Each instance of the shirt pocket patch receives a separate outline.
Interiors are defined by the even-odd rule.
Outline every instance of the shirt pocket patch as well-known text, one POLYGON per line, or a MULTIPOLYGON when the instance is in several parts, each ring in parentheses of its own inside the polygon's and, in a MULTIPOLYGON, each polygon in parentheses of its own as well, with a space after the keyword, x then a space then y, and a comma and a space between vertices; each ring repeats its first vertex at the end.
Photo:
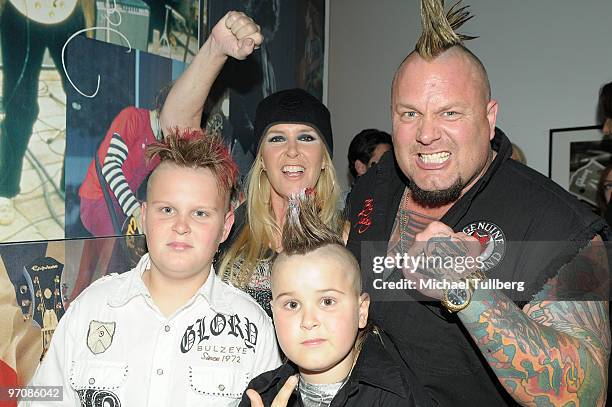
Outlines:
POLYGON ((73 361, 70 374, 70 383, 74 390, 90 389, 111 390, 116 390, 122 387, 127 379, 128 371, 128 367, 127 363, 107 361, 73 361))
POLYGON ((247 372, 242 372, 236 369, 207 367, 189 367, 189 385, 192 391, 203 396, 212 397, 218 397, 238 399, 241 398, 251 378, 251 374, 247 372))
POLYGON ((128 371, 128 366, 126 363, 107 361, 73 361, 70 373, 70 382, 71 386, 77 393, 82 407, 95 407, 99 406, 112 407, 120 407, 122 403, 120 399, 124 385, 127 379, 128 371))

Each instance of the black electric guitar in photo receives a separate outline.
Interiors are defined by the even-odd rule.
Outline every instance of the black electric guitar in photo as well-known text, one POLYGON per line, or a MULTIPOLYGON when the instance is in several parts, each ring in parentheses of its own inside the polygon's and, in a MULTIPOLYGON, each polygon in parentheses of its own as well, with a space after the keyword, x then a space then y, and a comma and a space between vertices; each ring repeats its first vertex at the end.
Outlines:
POLYGON ((63 298, 65 294, 61 284, 64 265, 53 258, 49 257, 40 257, 24 267, 23 272, 25 282, 19 285, 17 296, 17 300, 21 307, 25 317, 34 319, 41 326, 43 357, 49 346, 53 333, 58 323, 65 311, 63 298))

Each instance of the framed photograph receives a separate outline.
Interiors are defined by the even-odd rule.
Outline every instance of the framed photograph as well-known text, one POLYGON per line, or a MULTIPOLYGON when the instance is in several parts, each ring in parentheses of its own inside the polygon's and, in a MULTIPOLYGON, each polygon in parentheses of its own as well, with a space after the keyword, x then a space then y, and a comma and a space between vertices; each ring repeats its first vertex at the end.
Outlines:
POLYGON ((612 139, 604 137, 600 126, 589 126, 585 127, 550 129, 549 177, 554 181, 594 209, 597 209, 597 190, 601 171, 612 162, 612 139))

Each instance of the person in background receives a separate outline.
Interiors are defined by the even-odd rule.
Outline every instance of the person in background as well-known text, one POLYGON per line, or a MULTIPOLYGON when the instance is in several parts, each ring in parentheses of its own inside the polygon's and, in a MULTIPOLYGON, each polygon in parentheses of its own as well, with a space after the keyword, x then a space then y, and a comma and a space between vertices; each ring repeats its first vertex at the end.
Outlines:
MULTIPOLYGON (((597 116, 600 123, 602 123, 602 130, 604 138, 608 145, 612 145, 610 139, 612 136, 612 81, 602 86, 599 93, 598 108, 597 116)), ((612 225, 612 210, 609 205, 612 192, 612 164, 610 164, 602 170, 598 187, 598 191, 597 198, 601 216, 605 218, 609 225, 612 225)))
MULTIPOLYGON (((358 177, 363 176, 373 165, 377 163, 385 153, 393 149, 391 135, 383 131, 376 129, 364 129, 354 137, 349 146, 348 154, 349 170, 352 178, 351 185, 354 185, 358 177)), ((345 193, 345 195, 342 200, 344 203, 344 214, 350 213, 349 205, 350 201, 350 190, 345 193)), ((349 225, 345 224, 343 233, 348 236, 349 225)))
POLYGON ((608 218, 607 217, 608 208, 612 194, 612 163, 602 170, 600 178, 598 185, 598 191, 597 195, 598 201, 598 205, 600 212, 601 216, 608 218))
POLYGON ((391 135, 383 131, 376 129, 365 129, 360 132, 354 137, 349 146, 348 153, 349 170, 354 180, 358 177, 366 173, 368 169, 379 161, 383 154, 393 148, 391 135))
POLYGON ((511 157, 512 159, 522 163, 522 164, 526 164, 526 158, 523 151, 522 150, 519 146, 514 143, 512 143, 512 153, 511 157))
MULTIPOLYGON (((598 120, 602 125, 602 131, 607 145, 610 146, 612 142, 610 138, 612 135, 612 81, 602 86, 599 93, 598 106, 598 113, 597 111, 598 120)), ((608 224, 612 227, 612 207, 609 202, 612 196, 612 162, 602 170, 598 186, 597 201, 601 216, 605 219, 608 224)), ((607 398, 608 402, 612 402, 612 384, 610 379, 612 375, 612 367, 608 366, 608 385, 607 398)))
POLYGON ((600 122, 603 123, 602 127, 602 131, 605 136, 612 136, 612 81, 602 86, 600 90, 599 101, 598 117, 600 122))

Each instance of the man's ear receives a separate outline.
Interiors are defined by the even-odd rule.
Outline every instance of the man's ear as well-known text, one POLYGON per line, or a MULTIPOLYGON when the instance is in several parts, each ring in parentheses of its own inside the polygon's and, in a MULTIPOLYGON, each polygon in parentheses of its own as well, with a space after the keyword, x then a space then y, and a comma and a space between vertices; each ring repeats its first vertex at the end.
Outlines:
POLYGON ((230 208, 230 210, 226 213, 224 223, 223 229, 223 233, 220 241, 218 242, 220 243, 224 242, 227 238, 228 237, 234 223, 235 217, 234 210, 230 208))
POLYGON ((360 176, 361 176, 367 172, 368 168, 367 164, 363 163, 361 160, 357 159, 354 164, 355 169, 359 177, 360 176))
POLYGON ((496 118, 498 110, 498 105, 497 101, 491 99, 487 105, 487 119, 489 123, 490 131, 490 135, 489 137, 491 141, 494 138, 495 134, 496 118))
POLYGON ((359 304, 359 328, 362 329, 367 325, 369 312, 370 300, 369 294, 363 292, 359 299, 360 303, 359 304))

